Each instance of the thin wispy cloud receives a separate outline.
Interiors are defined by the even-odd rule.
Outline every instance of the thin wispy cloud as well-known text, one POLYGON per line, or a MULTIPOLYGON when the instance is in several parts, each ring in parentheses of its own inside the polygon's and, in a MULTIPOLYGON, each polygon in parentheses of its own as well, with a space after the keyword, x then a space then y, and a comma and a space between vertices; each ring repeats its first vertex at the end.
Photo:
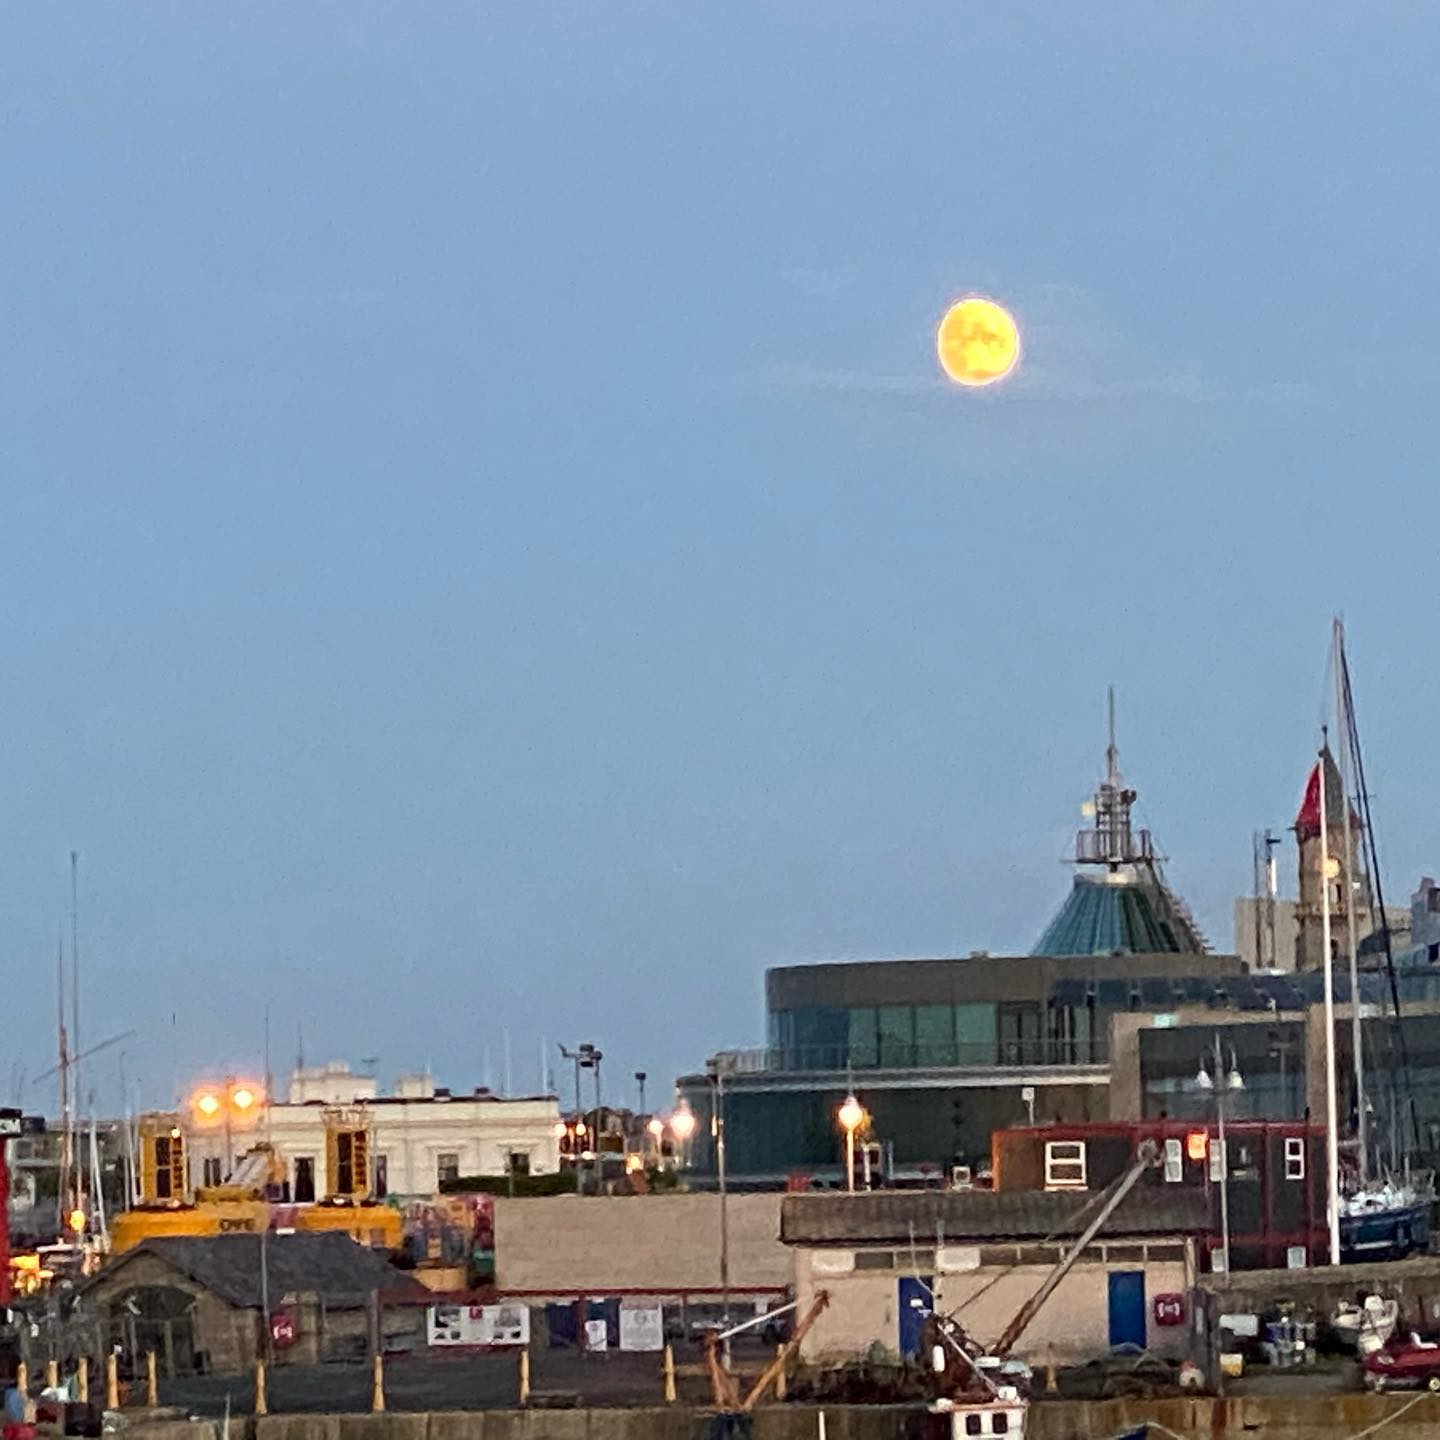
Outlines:
MULTIPOLYGON (((1011 379, 978 393, 994 403, 1015 403, 1028 400, 1053 400, 1072 403, 1102 402, 1146 396, 1166 397, 1197 403, 1206 397, 1207 389, 1197 374, 1179 373, 1097 380, 1080 374, 1067 374, 1054 370, 1028 369, 1023 365, 1011 379)), ((778 364, 765 367, 761 374, 762 382, 779 389, 809 390, 821 393, 905 397, 954 395, 956 387, 937 374, 889 373, 796 364, 778 364)))

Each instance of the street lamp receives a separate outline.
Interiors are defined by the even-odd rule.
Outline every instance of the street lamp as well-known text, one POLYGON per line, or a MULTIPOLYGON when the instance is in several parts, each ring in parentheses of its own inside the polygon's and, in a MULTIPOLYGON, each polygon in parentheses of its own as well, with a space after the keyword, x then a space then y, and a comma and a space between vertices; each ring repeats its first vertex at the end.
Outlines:
POLYGON ((696 1128, 697 1120, 688 1103, 684 1101, 671 1117, 669 1127, 678 1145, 677 1166, 682 1169, 689 1161, 688 1144, 696 1128))
POLYGON ((1246 1088, 1232 1044, 1230 1070, 1226 1071, 1223 1064, 1220 1033, 1216 1030, 1213 1040, 1213 1073, 1206 1069, 1204 1058, 1200 1060, 1194 1083, 1198 1091, 1214 1093, 1217 1125, 1216 1155, 1219 1173, 1223 1270, 1228 1274, 1231 1269, 1228 1199, 1228 1153, 1226 1135, 1225 1097, 1227 1092, 1240 1093, 1246 1088))
POLYGON ((846 1159, 847 1191, 854 1193, 855 1188, 854 1175, 854 1159, 855 1133, 866 1120, 866 1111, 852 1092, 845 1099, 837 1111, 837 1117, 846 1137, 846 1159))
POLYGON ((243 1127, 252 1122, 256 1111, 262 1106, 264 1098, 262 1087, 232 1077, 225 1078, 222 1084, 202 1087, 192 1099, 191 1109, 198 1125, 207 1126, 223 1123, 225 1175, 227 1179, 233 1167, 233 1129, 236 1125, 243 1127))

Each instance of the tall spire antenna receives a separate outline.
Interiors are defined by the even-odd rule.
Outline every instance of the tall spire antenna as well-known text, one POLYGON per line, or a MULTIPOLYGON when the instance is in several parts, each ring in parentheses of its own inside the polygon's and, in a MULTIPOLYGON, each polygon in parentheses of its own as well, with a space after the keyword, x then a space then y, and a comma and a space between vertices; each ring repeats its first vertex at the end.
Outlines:
POLYGON ((1118 781, 1118 752, 1116 744, 1115 705, 1115 692, 1112 684, 1107 690, 1108 719, 1107 774, 1108 783, 1114 787, 1118 781))

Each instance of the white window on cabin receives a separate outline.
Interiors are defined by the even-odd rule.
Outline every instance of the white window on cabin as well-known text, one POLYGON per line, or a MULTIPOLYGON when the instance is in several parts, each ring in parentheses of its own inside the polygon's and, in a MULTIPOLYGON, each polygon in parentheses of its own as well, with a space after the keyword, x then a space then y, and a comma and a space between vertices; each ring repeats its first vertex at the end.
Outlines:
POLYGON ((1301 1137, 1290 1137, 1285 1140, 1284 1158, 1285 1162, 1285 1177, 1287 1181, 1299 1181, 1305 1178, 1306 1169, 1305 1140, 1301 1137))
POLYGON ((1183 1146, 1180 1138, 1170 1138, 1165 1140, 1164 1151, 1164 1179, 1166 1183, 1181 1183, 1183 1179, 1183 1146))
POLYGON ((1086 1185, 1086 1151, 1084 1141, 1050 1141, 1045 1144, 1045 1184, 1047 1189, 1083 1189, 1086 1185))

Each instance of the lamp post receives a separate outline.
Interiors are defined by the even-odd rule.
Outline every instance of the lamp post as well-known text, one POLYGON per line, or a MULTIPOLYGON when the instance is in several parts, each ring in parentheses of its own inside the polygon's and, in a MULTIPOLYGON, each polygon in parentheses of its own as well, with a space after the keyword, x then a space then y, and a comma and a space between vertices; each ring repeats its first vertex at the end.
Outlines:
POLYGON ((1200 1063, 1195 1082, 1198 1089, 1205 1091, 1213 1090, 1215 1095, 1217 1127, 1217 1141, 1219 1172, 1223 1269, 1227 1275, 1231 1270, 1229 1213, 1228 1208, 1228 1153, 1226 1135, 1225 1095, 1227 1091, 1243 1092, 1245 1085, 1231 1046, 1231 1066, 1227 1074, 1223 1066, 1220 1033, 1216 1030, 1213 1040, 1213 1076, 1206 1070, 1203 1059, 1200 1063))
MULTIPOLYGON (((600 1130, 601 1086, 600 1066, 604 1053, 591 1042, 581 1043, 574 1051, 561 1043, 558 1047, 563 1058, 573 1061, 575 1068, 575 1097, 576 1131, 580 1136, 585 1134, 585 1127, 582 1096, 581 1073, 583 1069, 593 1069, 595 1085, 595 1109, 592 1130, 595 1140, 596 1173, 600 1172, 599 1134, 600 1130)), ((580 1171, 581 1156, 578 1150, 575 1155, 576 1173, 576 1192, 582 1194, 582 1184, 580 1171)))
POLYGON ((707 1062, 707 1069, 714 1083, 714 1100, 712 1111, 711 1127, 715 1148, 719 1197, 720 1251, 719 1261, 723 1314, 727 1327, 730 1319, 728 1208, 724 1095, 724 1078, 729 1056, 716 1056, 707 1062))
POLYGON ((676 1160, 682 1168, 688 1160, 688 1145, 696 1127, 696 1117, 686 1101, 682 1101, 681 1106, 670 1119, 670 1128, 681 1149, 676 1160))
POLYGON ((220 1123, 223 1128, 224 1160, 224 1178, 228 1178, 233 1168, 233 1130, 236 1123, 245 1124, 264 1099, 257 1087, 230 1076, 219 1086, 201 1088, 192 1101, 192 1110, 202 1125, 220 1123))
POLYGON ((855 1189, 855 1174, 854 1157, 856 1132, 865 1121, 866 1111, 852 1092, 847 1095, 837 1112, 837 1117, 841 1126, 845 1133, 845 1139, 847 1192, 853 1193, 855 1189))

